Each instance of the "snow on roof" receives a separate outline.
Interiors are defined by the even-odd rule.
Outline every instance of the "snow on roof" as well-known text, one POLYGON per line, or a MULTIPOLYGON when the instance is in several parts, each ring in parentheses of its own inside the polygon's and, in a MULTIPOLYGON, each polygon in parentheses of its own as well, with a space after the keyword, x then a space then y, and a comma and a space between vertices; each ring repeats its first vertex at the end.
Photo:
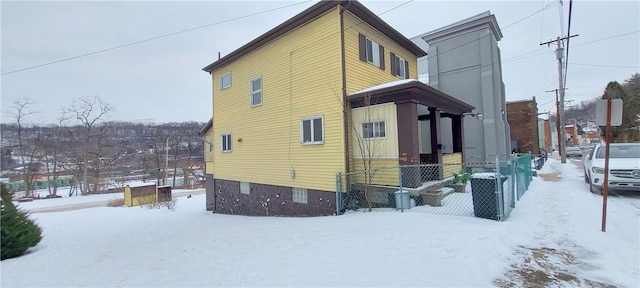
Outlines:
POLYGON ((415 79, 401 79, 403 80, 399 80, 385 83, 369 87, 349 94, 349 96, 358 94, 363 93, 370 92, 382 89, 400 85, 418 81, 415 79))

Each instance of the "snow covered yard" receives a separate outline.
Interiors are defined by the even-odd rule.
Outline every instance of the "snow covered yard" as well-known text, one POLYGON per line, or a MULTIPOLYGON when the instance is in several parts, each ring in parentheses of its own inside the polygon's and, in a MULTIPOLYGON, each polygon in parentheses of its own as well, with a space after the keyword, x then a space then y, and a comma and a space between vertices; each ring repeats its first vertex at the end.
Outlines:
POLYGON ((229 286, 363 286, 480 287, 497 286, 580 287, 612 285, 619 287, 638 287, 640 280, 640 196, 609 197, 607 233, 600 232, 602 197, 591 194, 582 179, 582 170, 569 163, 563 165, 551 158, 506 222, 459 216, 447 216, 418 213, 350 213, 337 217, 291 218, 279 217, 249 217, 212 214, 204 210, 204 195, 178 198, 176 211, 141 208, 103 207, 61 212, 32 214, 43 229, 44 239, 29 255, 1 262, 2 287, 152 286, 156 287, 229 286))

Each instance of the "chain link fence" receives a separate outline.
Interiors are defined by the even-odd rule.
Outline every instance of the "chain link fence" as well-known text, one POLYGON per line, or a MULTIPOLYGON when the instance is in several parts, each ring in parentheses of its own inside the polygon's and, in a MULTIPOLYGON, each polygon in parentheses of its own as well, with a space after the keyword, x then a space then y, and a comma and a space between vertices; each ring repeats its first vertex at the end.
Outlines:
POLYGON ((494 161, 470 163, 407 165, 403 166, 384 167, 336 175, 336 213, 341 214, 352 211, 373 212, 398 211, 417 212, 433 214, 477 217, 502 221, 507 219, 514 208, 517 200, 523 195, 531 181, 531 156, 526 154, 521 156, 513 155, 505 155, 495 156, 494 161))

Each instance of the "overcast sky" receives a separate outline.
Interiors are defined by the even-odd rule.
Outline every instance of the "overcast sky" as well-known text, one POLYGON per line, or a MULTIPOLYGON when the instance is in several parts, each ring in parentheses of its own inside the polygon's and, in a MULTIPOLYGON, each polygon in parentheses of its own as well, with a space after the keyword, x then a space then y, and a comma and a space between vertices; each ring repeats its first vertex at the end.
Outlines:
MULTIPOLYGON (((317 1, 288 2, 278 1, 249 2, 198 1, 91 2, 87 1, 49 2, 1 1, 1 110, 3 123, 14 122, 9 115, 13 101, 28 96, 35 104, 33 109, 41 112, 32 122, 56 123, 61 114, 61 109, 80 97, 97 95, 116 108, 110 115, 111 120, 133 121, 150 120, 157 122, 190 121, 207 121, 212 115, 211 78, 202 68, 216 60, 219 52, 224 56, 312 5, 317 1), (214 25, 62 62, 13 73, 19 70, 210 24, 214 25), (243 18, 237 18, 288 5, 290 7, 243 18)), ((558 88, 557 63, 552 48, 538 45, 559 36, 563 22, 566 35, 569 1, 564 0, 562 18, 558 2, 547 0, 525 1, 474 1, 468 2, 414 0, 380 16, 385 21, 408 38, 430 31, 488 10, 495 15, 504 37, 498 44, 502 51, 503 73, 507 101, 536 98, 540 112, 555 111, 554 94, 543 91, 558 88), (548 9, 534 13, 551 4, 548 9)), ((623 81, 640 71, 640 7, 638 1, 574 1, 570 33, 580 35, 570 40, 566 100, 574 100, 570 105, 599 97, 609 81, 623 81)), ((408 1, 361 1, 377 15, 408 1)))

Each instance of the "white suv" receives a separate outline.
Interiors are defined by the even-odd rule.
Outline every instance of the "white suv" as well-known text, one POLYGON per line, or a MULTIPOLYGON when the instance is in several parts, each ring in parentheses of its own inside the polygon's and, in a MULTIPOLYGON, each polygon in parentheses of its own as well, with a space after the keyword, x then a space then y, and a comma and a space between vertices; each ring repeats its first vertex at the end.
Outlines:
MULTIPOLYGON (((610 143, 608 186, 608 190, 631 190, 640 192, 640 143, 610 143)), ((604 175, 605 145, 601 144, 594 147, 589 154, 584 160, 584 170, 585 182, 589 184, 591 193, 602 194, 604 175)))

